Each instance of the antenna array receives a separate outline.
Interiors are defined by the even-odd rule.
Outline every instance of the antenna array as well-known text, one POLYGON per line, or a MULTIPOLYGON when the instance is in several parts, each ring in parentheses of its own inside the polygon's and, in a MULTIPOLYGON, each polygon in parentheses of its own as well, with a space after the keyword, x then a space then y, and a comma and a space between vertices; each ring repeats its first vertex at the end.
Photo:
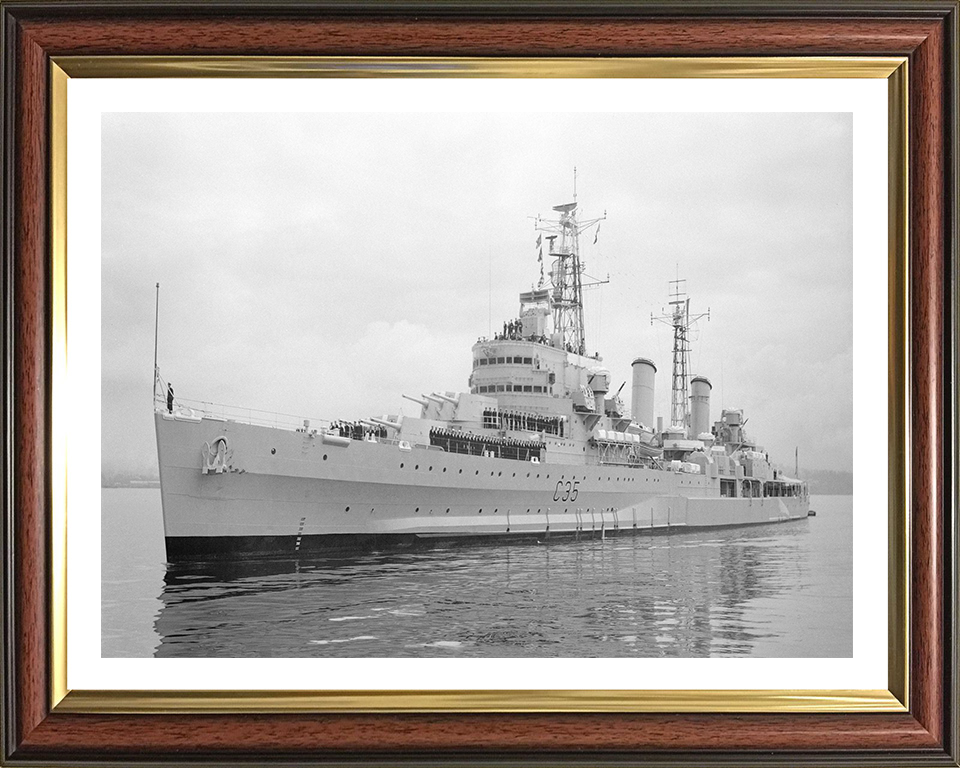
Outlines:
POLYGON ((710 311, 696 315, 690 315, 690 300, 686 292, 686 279, 669 280, 670 290, 670 310, 664 310, 660 316, 651 316, 651 325, 655 320, 671 326, 674 332, 671 407, 671 425, 685 430, 689 425, 689 401, 688 394, 690 339, 690 330, 699 319, 706 317, 709 321, 710 311))
POLYGON ((574 180, 574 202, 554 206, 553 210, 560 214, 559 219, 552 220, 537 218, 536 229, 546 234, 551 265, 549 275, 552 288, 550 297, 554 332, 561 334, 561 346, 569 351, 582 355, 586 354, 583 302, 583 290, 605 281, 583 284, 585 266, 580 258, 579 238, 581 233, 597 225, 606 218, 606 213, 600 217, 580 222, 577 217, 576 186, 576 170, 574 180))

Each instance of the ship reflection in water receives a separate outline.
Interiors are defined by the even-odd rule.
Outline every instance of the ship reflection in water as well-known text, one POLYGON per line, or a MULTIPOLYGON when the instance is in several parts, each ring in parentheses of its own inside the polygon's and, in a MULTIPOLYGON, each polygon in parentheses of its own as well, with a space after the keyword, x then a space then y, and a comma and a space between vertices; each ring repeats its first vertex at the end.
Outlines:
POLYGON ((852 635, 848 538, 837 554, 848 563, 836 573, 820 573, 823 539, 814 529, 826 520, 821 517, 769 526, 588 540, 452 546, 321 559, 241 561, 167 566, 155 624, 157 657, 517 657, 563 657, 850 656, 852 635))

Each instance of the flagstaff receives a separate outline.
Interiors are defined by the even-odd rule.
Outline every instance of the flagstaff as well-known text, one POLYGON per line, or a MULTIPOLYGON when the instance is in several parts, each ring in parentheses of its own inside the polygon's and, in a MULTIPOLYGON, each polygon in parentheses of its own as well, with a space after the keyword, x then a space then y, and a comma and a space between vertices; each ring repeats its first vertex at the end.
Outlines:
POLYGON ((155 336, 154 359, 153 395, 155 400, 157 393, 157 384, 159 380, 158 355, 158 333, 159 311, 159 295, 160 283, 156 282, 156 289, 155 314, 155 336))

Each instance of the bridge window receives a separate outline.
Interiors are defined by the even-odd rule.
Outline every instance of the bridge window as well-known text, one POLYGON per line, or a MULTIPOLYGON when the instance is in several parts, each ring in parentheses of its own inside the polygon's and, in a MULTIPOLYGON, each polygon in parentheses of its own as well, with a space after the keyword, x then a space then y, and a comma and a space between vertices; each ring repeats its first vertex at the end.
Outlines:
POLYGON ((524 366, 525 365, 532 365, 532 358, 528 357, 522 358, 524 366))
POLYGON ((498 364, 504 364, 505 362, 505 358, 503 357, 498 357, 497 359, 496 357, 497 363, 498 364))
POLYGON ((478 362, 480 366, 487 365, 489 361, 485 358, 479 358, 478 362))

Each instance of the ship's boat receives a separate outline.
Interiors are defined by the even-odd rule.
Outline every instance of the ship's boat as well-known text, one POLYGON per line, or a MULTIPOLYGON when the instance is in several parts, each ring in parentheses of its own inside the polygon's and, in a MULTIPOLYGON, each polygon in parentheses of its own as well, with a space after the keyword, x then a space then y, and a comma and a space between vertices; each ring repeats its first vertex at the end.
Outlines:
POLYGON ((166 549, 168 560, 230 558, 251 555, 296 555, 322 551, 418 544, 455 539, 602 537, 704 527, 762 524, 808 517, 808 485, 774 470, 764 449, 747 439, 741 410, 723 410, 718 421, 710 422, 710 380, 688 374, 688 331, 696 319, 679 281, 674 284, 670 312, 661 319, 674 329, 674 350, 670 425, 654 422, 655 363, 643 356, 633 360, 631 406, 629 413, 599 356, 587 354, 583 320, 583 265, 580 259, 579 237, 601 220, 579 221, 576 201, 554 207, 558 220, 537 219, 552 263, 547 283, 542 270, 538 288, 520 294, 519 311, 497 334, 474 343, 468 391, 405 396, 421 405, 420 417, 381 416, 357 421, 314 422, 165 398, 165 382, 156 369, 155 416, 166 549))

